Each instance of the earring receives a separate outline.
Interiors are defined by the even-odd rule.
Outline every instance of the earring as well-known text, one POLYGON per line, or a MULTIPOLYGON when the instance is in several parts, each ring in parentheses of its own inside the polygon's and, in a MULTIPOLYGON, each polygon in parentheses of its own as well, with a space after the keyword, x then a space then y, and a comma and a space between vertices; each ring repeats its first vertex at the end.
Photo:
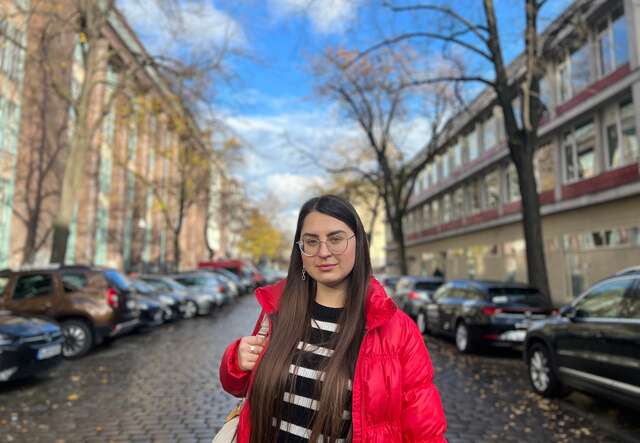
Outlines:
POLYGON ((302 280, 305 281, 306 279, 306 271, 303 267, 302 272, 302 280))

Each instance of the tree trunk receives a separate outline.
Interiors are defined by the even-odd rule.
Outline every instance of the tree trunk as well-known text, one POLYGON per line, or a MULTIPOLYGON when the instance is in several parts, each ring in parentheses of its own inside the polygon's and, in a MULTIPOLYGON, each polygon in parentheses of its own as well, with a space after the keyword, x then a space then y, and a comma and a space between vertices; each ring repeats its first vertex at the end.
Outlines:
POLYGON ((86 167, 85 162, 91 146, 91 138, 90 107, 93 89, 97 77, 100 48, 99 40, 91 43, 87 58, 86 67, 77 102, 77 114, 73 123, 73 131, 69 155, 65 160, 65 164, 59 208, 53 226, 53 241, 50 262, 63 264, 65 259, 70 226, 75 206, 78 200, 78 194, 82 187, 86 167))
POLYGON ((523 220, 522 224, 526 250, 528 279, 529 283, 537 288, 544 296, 547 304, 551 307, 551 296, 548 279, 544 245, 544 239, 542 231, 542 220, 534 170, 533 155, 535 148, 535 142, 529 142, 523 141, 523 145, 512 151, 512 155, 517 170, 521 197, 523 220))
POLYGON ((402 219, 391 221, 393 235, 397 246, 399 266, 400 270, 400 275, 408 275, 408 266, 406 254, 406 248, 403 230, 403 226, 402 219))

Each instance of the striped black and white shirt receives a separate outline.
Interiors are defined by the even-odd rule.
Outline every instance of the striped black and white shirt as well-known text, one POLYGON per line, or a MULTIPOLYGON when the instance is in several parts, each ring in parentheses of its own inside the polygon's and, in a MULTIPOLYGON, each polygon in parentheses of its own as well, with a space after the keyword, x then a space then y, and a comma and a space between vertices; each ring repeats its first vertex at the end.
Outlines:
MULTIPOLYGON (((307 343, 300 341, 294 354, 289 370, 289 377, 287 381, 283 400, 280 430, 277 435, 277 442, 282 443, 291 443, 308 442, 311 434, 311 426, 314 412, 318 408, 319 392, 315 395, 315 384, 322 382, 323 373, 318 369, 323 367, 334 351, 326 345, 337 332, 337 321, 343 309, 328 307, 318 304, 314 299, 311 310, 311 320, 307 343), (298 367, 294 364, 300 358, 298 367)), ((351 424, 351 380, 349 386, 348 400, 343 415, 343 427, 342 438, 347 437, 351 424)), ((277 419, 273 418, 274 426, 277 419)))

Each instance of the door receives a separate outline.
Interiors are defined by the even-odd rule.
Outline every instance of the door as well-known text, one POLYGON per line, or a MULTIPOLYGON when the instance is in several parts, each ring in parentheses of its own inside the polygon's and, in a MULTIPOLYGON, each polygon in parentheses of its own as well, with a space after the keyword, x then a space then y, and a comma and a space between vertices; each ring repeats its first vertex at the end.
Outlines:
POLYGON ((613 331, 618 328, 619 320, 621 316, 626 294, 632 289, 633 279, 629 278, 619 278, 598 284, 577 300, 573 306, 574 310, 572 315, 562 328, 559 328, 556 340, 558 361, 558 368, 562 377, 572 379, 576 382, 589 388, 595 384, 599 384, 600 378, 605 376, 605 370, 608 364, 611 350, 610 343, 606 338, 613 331))
POLYGON ((607 384, 609 389, 623 395, 635 398, 635 402, 640 403, 640 278, 636 278, 631 290, 627 291, 618 322, 603 330, 604 338, 608 344, 608 360, 603 363, 603 383, 607 384))
POLYGON ((438 303, 439 311, 439 319, 442 330, 445 333, 451 335, 455 334, 455 321, 460 310, 465 301, 468 299, 469 289, 459 286, 452 286, 447 292, 445 297, 438 303))
POLYGON ((434 332, 444 332, 442 326, 440 305, 443 300, 448 296, 448 292, 452 289, 452 284, 446 284, 438 289, 435 293, 432 300, 426 304, 426 322, 429 329, 434 332))
POLYGON ((18 313, 50 317, 54 316, 55 307, 58 300, 55 282, 51 273, 31 273, 18 276, 12 289, 7 296, 5 306, 8 310, 18 313))

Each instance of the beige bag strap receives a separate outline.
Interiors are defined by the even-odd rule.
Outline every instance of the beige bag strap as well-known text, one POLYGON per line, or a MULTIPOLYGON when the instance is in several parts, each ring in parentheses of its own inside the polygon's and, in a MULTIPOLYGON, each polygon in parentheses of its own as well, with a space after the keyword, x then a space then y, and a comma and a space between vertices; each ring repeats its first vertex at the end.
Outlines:
POLYGON ((269 327, 269 319, 267 313, 265 313, 262 319, 261 324, 259 331, 257 335, 260 335, 265 337, 268 335, 269 327))

